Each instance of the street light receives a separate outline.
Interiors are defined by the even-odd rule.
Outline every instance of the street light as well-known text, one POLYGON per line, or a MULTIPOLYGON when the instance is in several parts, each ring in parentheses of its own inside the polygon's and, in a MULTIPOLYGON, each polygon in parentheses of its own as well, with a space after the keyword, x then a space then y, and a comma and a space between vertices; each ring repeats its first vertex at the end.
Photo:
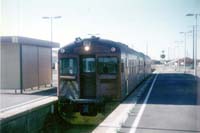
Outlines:
POLYGON ((53 41, 53 19, 59 19, 63 17, 61 16, 45 16, 41 18, 44 19, 49 19, 50 20, 51 32, 51 44, 53 41))
MULTIPOLYGON (((50 20, 50 25, 51 27, 50 28, 51 28, 51 44, 53 43, 53 19, 60 19, 61 18, 61 16, 44 16, 44 17, 42 17, 42 19, 49 19, 50 20)), ((52 86, 53 77, 52 77, 53 75, 52 75, 52 69, 51 69, 51 86, 52 86)), ((52 64, 52 58, 51 58, 51 64, 52 64)), ((51 52, 53 52, 51 51, 51 52)), ((51 54, 52 54, 52 53, 51 54)))
POLYGON ((180 32, 180 34, 184 34, 184 74, 186 70, 186 32, 180 32))
POLYGON ((178 45, 175 45, 175 48, 174 55, 176 52, 176 56, 177 60, 176 58, 178 65, 178 71, 180 71, 180 64, 179 59, 180 61, 179 57, 180 59, 179 50, 180 44, 184 42, 182 41, 174 41, 174 43, 178 45), (177 48, 177 53, 176 51, 177 48))
POLYGON ((184 34, 184 74, 186 71, 186 41, 187 33, 191 33, 191 31, 187 31, 189 32, 180 32, 180 34, 184 34))
POLYGON ((198 21, 197 23, 198 19, 198 16, 200 16, 200 14, 195 14, 189 13, 185 15, 188 16, 195 16, 196 26, 195 24, 196 30, 196 37, 195 44, 193 48, 194 54, 194 75, 197 76, 197 37, 198 39, 197 34, 197 29, 198 21))

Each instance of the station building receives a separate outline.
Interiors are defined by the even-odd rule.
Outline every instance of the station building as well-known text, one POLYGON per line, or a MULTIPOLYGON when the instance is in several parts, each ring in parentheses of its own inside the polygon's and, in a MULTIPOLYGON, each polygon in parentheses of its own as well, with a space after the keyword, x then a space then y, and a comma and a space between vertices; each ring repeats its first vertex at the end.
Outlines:
POLYGON ((21 94, 22 92, 29 88, 38 87, 38 89, 41 85, 45 85, 52 84, 52 48, 59 48, 59 44, 58 43, 42 40, 24 37, 14 36, 3 36, 1 38, 0 36, 1 41, 0 50, 1 57, 0 59, 1 65, 1 69, 0 73, 1 77, 0 84, 0 89, 9 89, 20 90, 21 94))

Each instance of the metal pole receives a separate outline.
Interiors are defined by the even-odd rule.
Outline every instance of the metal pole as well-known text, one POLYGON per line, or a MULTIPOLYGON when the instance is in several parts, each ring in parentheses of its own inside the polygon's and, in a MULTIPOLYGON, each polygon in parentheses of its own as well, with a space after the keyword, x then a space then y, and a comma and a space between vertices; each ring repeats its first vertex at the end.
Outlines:
POLYGON ((185 38, 184 49, 184 57, 185 55, 184 60, 184 74, 186 71, 186 31, 184 34, 185 38))
MULTIPOLYGON (((51 23, 51 46, 53 43, 53 17, 51 15, 50 19, 51 23)), ((51 88, 53 85, 53 77, 52 64, 52 48, 51 51, 51 66, 50 64, 51 68, 51 88)))
POLYGON ((178 52, 179 54, 178 49, 178 45, 176 48, 176 53, 177 61, 177 65, 178 69, 177 69, 179 72, 179 56, 178 52))
POLYGON ((168 62, 169 60, 169 46, 168 48, 168 62))
POLYGON ((176 47, 174 47, 174 60, 176 60, 176 47))
POLYGON ((148 42, 146 45, 146 54, 148 57, 148 42))
MULTIPOLYGON (((50 33, 51 39, 50 43, 52 46, 53 42, 53 19, 58 19, 62 17, 60 16, 45 16, 41 18, 46 19, 50 19, 50 33)), ((52 56, 51 59, 51 87, 53 83, 53 77, 52 64, 52 56)), ((51 50, 51 57, 52 55, 52 48, 51 50)))
POLYGON ((195 52, 194 54, 195 50, 194 51, 195 48, 195 40, 194 42, 195 36, 194 38, 195 34, 195 26, 193 24, 193 70, 194 68, 194 62, 195 56, 194 58, 195 52))
POLYGON ((177 47, 178 49, 177 55, 178 59, 178 71, 180 71, 180 65, 179 52, 179 46, 177 47))
POLYGON ((197 76, 197 15, 199 14, 195 14, 196 24, 196 37, 195 41, 194 54, 194 58, 195 56, 194 61, 194 75, 197 76))
POLYGON ((50 21, 51 25, 51 44, 53 40, 53 28, 52 30, 53 26, 52 23, 53 25, 53 18, 51 16, 50 19, 51 23, 50 21))
POLYGON ((177 52, 178 54, 177 50, 177 46, 174 46, 174 58, 175 64, 177 61, 177 66, 174 67, 177 68, 178 71, 178 58, 177 54, 178 56, 177 52))

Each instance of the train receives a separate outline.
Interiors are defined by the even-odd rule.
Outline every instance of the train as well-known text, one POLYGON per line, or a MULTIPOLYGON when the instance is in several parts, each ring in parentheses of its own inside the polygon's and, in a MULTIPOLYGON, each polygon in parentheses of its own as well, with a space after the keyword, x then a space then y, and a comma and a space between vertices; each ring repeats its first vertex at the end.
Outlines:
POLYGON ((71 43, 59 49, 58 56, 58 89, 57 91, 59 112, 67 114, 70 112, 80 112, 81 115, 86 116, 95 116, 103 110, 103 106, 105 102, 110 101, 117 101, 121 102, 146 78, 151 74, 151 58, 148 56, 140 52, 138 52, 130 48, 126 45, 122 43, 100 38, 100 37, 93 36, 85 39, 77 38, 71 43))

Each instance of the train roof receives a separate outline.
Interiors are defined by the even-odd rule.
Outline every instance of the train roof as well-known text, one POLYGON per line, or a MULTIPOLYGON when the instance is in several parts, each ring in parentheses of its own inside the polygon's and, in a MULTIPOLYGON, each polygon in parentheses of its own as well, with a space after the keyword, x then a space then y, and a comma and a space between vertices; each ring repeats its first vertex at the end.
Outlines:
POLYGON ((143 57, 147 56, 145 55, 144 54, 133 49, 128 47, 129 46, 120 42, 116 42, 111 40, 103 39, 98 37, 92 36, 91 38, 87 38, 83 39, 79 38, 76 38, 74 42, 70 43, 67 45, 61 48, 73 48, 77 46, 82 45, 84 41, 88 41, 102 43, 100 44, 112 47, 116 47, 118 48, 123 52, 133 53, 143 57))

